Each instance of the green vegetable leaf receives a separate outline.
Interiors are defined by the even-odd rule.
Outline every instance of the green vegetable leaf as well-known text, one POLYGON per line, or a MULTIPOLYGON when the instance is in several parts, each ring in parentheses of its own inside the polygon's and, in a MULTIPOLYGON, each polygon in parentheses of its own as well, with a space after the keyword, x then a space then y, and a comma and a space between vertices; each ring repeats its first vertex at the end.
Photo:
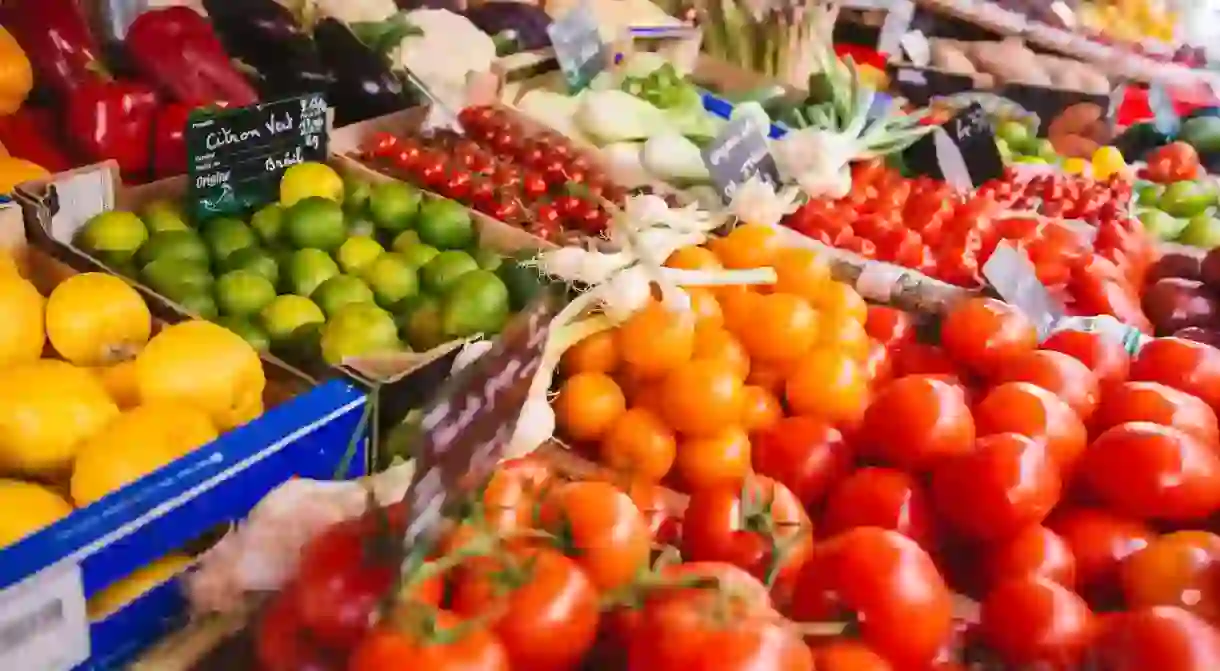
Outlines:
POLYGON ((383 21, 371 22, 358 22, 350 24, 350 28, 360 41, 377 53, 387 55, 407 37, 423 35, 423 31, 409 22, 404 13, 398 13, 383 21))

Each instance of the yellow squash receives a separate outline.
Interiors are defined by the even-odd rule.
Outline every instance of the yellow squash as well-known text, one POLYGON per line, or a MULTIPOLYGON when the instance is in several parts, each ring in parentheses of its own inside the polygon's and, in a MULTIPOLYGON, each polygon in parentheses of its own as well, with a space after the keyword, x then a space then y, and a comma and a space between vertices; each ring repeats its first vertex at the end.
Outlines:
POLYGON ((51 344, 62 357, 75 364, 85 366, 102 366, 132 357, 148 342, 152 327, 150 311, 143 299, 133 287, 118 277, 102 273, 84 273, 68 278, 52 291, 46 305, 46 330, 51 344))
POLYGON ((33 75, 30 61, 15 39, 7 30, 0 26, 0 115, 8 115, 18 110, 28 97, 33 85, 33 75))
MULTIPOLYGON (((41 356, 45 343, 43 320, 45 301, 34 286, 14 272, 5 272, 0 278, 0 327, 0 372, 11 366, 37 361, 41 356)), ((5 380, 0 385, 10 386, 5 380)))

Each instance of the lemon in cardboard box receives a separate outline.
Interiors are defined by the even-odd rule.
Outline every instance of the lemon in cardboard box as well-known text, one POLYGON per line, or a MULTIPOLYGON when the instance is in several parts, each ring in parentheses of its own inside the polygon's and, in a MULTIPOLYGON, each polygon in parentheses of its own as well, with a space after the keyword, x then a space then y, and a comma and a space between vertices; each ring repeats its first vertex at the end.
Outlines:
POLYGON ((196 263, 206 267, 210 262, 210 255, 207 246, 194 230, 171 230, 156 233, 149 237, 147 242, 140 247, 136 259, 142 267, 155 260, 166 259, 175 261, 196 263))
POLYGON ((215 300, 221 313, 228 316, 245 317, 256 314, 260 311, 276 297, 275 286, 266 277, 250 270, 234 270, 217 279, 214 289, 215 300))
POLYGON ((0 276, 0 322, 5 325, 0 331, 0 369, 19 364, 32 362, 40 359, 45 343, 44 319, 45 300, 32 284, 14 273, 0 276))
POLYGON ((0 479, 0 508, 6 512, 0 519, 0 548, 6 547, 68 516, 73 509, 70 503, 58 494, 40 485, 13 479, 0 479))
POLYGON ((46 304, 46 331, 51 344, 61 357, 78 366, 100 366, 131 358, 149 341, 152 329, 152 319, 148 306, 135 288, 122 279, 105 273, 92 272, 71 276, 59 284, 51 293, 46 304))
POLYGON ((317 287, 310 297, 323 311, 331 319, 343 306, 354 303, 375 303, 375 298, 373 292, 363 281, 356 277, 349 275, 340 274, 330 278, 317 287))
POLYGON ((358 274, 366 267, 386 251, 376 240, 371 237, 362 235, 347 238, 338 249, 335 255, 340 267, 345 273, 358 274))
POLYGON ((243 222, 237 219, 229 217, 222 217, 206 222, 202 228, 202 235, 211 252, 212 258, 218 261, 223 261, 231 254, 239 250, 257 245, 257 238, 253 230, 243 222))

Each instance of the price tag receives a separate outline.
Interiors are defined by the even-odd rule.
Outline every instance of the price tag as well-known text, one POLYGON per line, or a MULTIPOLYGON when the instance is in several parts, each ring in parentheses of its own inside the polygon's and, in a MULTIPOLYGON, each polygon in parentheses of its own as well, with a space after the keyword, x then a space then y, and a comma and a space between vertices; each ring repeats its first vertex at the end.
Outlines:
POLYGON ((201 110, 192 113, 185 129, 185 138, 188 156, 188 190, 197 222, 223 215, 239 214, 277 199, 280 177, 289 166, 309 161, 324 161, 327 156, 327 103, 320 93, 275 102, 222 110, 201 110))
POLYGON ((915 30, 907 33, 901 38, 900 43, 902 50, 906 53, 909 60, 913 65, 920 67, 927 67, 930 62, 930 45, 927 38, 921 31, 915 30))
POLYGON ((1149 86, 1148 93, 1148 102, 1152 112, 1154 125, 1159 132, 1171 136, 1177 133, 1180 125, 1180 121, 1171 97, 1163 84, 1154 83, 1149 86))
POLYGON ((710 173, 715 187, 725 203, 730 203, 737 189, 756 176, 777 189, 780 182, 778 167, 774 158, 770 153, 765 130, 754 119, 746 114, 730 121, 720 135, 702 149, 702 157, 710 173))
POLYGON ((1026 253, 1006 241, 998 245, 982 269, 983 276, 1002 299, 1020 309, 1034 322, 1037 327, 1040 341, 1050 334, 1053 327, 1065 314, 1063 309, 1038 279, 1035 270, 1026 253))
POLYGON ((891 0, 888 9, 879 32, 877 49, 880 53, 890 55, 897 55, 900 50, 900 42, 909 31, 914 15, 915 8, 914 3, 907 0, 891 0))
POLYGON ((576 92, 588 86, 591 81, 608 66, 610 55, 610 46, 603 41, 596 16, 586 0, 582 0, 564 15, 551 23, 547 28, 559 64, 571 91, 576 92))
POLYGON ((490 349, 452 377, 436 399, 422 410, 415 473, 406 497, 408 514, 405 546, 410 549, 431 547, 450 498, 476 485, 492 471, 511 437, 534 376, 540 366, 552 319, 564 304, 557 291, 546 290, 542 296, 515 317, 490 349))
POLYGON ((921 138, 904 153, 904 161, 908 168, 916 172, 949 182, 959 189, 965 191, 1002 176, 1004 167, 989 119, 981 105, 973 103, 964 108, 937 130, 921 138))
POLYGON ((80 567, 71 561, 49 567, 0 593, 0 668, 13 670, 68 671, 88 660, 90 653, 88 618, 80 567))

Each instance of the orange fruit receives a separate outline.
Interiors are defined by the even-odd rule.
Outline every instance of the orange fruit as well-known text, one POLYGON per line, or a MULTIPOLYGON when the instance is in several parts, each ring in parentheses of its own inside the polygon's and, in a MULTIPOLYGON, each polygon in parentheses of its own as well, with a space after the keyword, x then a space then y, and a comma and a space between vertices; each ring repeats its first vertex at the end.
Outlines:
POLYGON ((724 318, 720 303, 710 289, 699 287, 692 287, 685 289, 690 298, 692 310, 699 326, 706 324, 718 327, 723 326, 724 318))
POLYGON ((658 482, 668 473, 674 462, 676 454, 676 439, 672 430, 652 411, 642 408, 632 408, 621 414, 605 435, 600 446, 601 461, 609 467, 628 474, 635 478, 651 482, 658 482))
POLYGON ((771 262, 777 276, 777 282, 771 287, 774 292, 790 293, 812 301, 823 293, 827 284, 832 282, 830 266, 824 256, 813 250, 802 248, 793 247, 780 250, 771 262))
POLYGON ((791 363, 783 364, 775 364, 753 361, 750 365, 749 373, 746 379, 747 385, 760 387, 776 395, 782 394, 784 390, 784 385, 790 368, 792 367, 791 363))
POLYGON ((772 427, 782 419, 783 411, 778 399, 770 391, 760 386, 748 385, 742 388, 742 404, 741 419, 744 429, 748 432, 752 433, 772 427))
POLYGON ((865 328, 860 322, 836 313, 829 313, 819 324, 819 331, 815 347, 822 349, 833 349, 844 352, 858 361, 866 361, 870 351, 869 343, 870 339, 865 328))
POLYGON ((817 417, 836 424, 852 423, 860 418, 866 409, 868 400, 866 372, 860 363, 843 352, 827 349, 818 349, 809 353, 798 362, 785 382, 785 397, 792 414, 817 417))
POLYGON ((660 400, 662 416, 668 425, 684 435, 699 436, 712 435, 739 421, 742 401, 742 379, 736 370, 722 362, 705 360, 693 360, 678 366, 663 379, 660 400))
POLYGON ((616 337, 613 330, 599 332, 585 338, 564 352, 561 362, 561 369, 568 375, 585 372, 609 373, 614 371, 619 362, 616 337))
POLYGON ((616 338, 621 359, 629 368, 644 376, 660 375, 690 359, 694 344, 695 321, 692 315, 669 310, 660 303, 654 301, 632 315, 618 330, 616 338))
POLYGON ((750 329, 754 312, 761 295, 746 287, 733 287, 719 294, 719 301, 723 318, 723 324, 730 332, 739 333, 750 329))
POLYGON ((832 281, 824 286, 822 293, 810 299, 814 307, 820 311, 851 319, 863 324, 867 321, 868 311, 868 306, 865 300, 850 286, 842 282, 832 281))
POLYGON ((740 426, 731 426, 712 436, 687 438, 680 441, 674 465, 682 484, 689 490, 721 486, 739 487, 751 469, 750 441, 747 433, 740 426))
POLYGON ((718 361, 726 365, 736 373, 740 379, 744 380, 750 371, 751 361, 744 347, 737 338, 723 328, 701 327, 696 329, 692 360, 718 361))
POLYGON ((783 247, 779 232, 768 226, 748 223, 736 226, 727 236, 714 239, 708 244, 724 267, 732 269, 749 269, 769 266, 775 256, 783 247))
POLYGON ((697 246, 689 246, 674 251, 664 262, 665 266, 678 269, 699 270, 715 270, 723 267, 715 253, 706 248, 697 246))
POLYGON ((591 441, 600 439, 626 409, 626 400, 622 391, 613 379, 603 373, 580 373, 567 379, 561 387, 554 406, 558 426, 568 438, 578 441, 591 441))
POLYGON ((759 296, 752 315, 750 327, 737 333, 752 360, 779 362, 795 360, 812 348, 818 337, 818 314, 805 299, 791 294, 774 293, 759 296))

